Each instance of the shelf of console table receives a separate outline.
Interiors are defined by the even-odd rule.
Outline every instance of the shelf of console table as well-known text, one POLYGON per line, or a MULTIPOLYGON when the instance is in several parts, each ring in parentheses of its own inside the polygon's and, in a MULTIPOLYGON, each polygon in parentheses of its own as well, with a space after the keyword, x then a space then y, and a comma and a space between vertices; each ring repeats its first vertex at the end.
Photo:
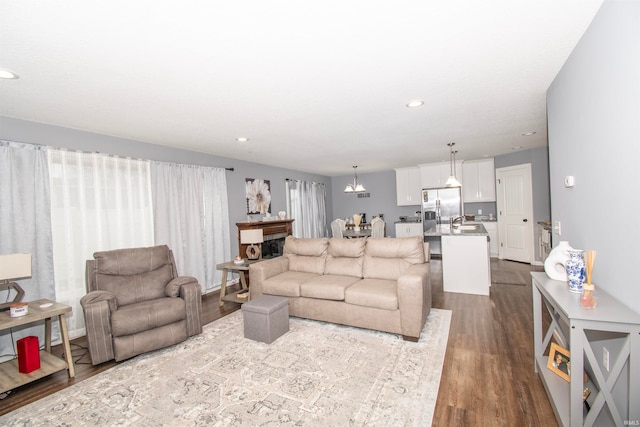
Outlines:
POLYGON ((563 426, 622 425, 640 420, 640 366, 640 315, 600 289, 596 288, 597 307, 592 310, 583 309, 580 304, 580 294, 569 292, 566 282, 552 280, 543 272, 532 272, 533 283, 534 347, 534 370, 538 373, 545 388, 559 424, 563 426), (547 368, 548 357, 544 355, 553 335, 571 352, 571 382, 565 381, 547 368), (586 412, 583 400, 584 383, 582 374, 587 365, 590 369, 588 386, 592 392, 589 400, 591 409, 586 412), (610 351, 610 371, 602 367, 602 349, 606 344, 610 351), (551 316, 551 323, 544 335, 542 317, 543 305, 551 316), (618 383, 625 384, 621 399, 620 390, 613 391, 618 383))
POLYGON ((72 311, 71 306, 44 299, 29 302, 28 311, 26 315, 18 317, 10 317, 9 311, 0 312, 0 331, 44 321, 45 331, 45 337, 44 350, 40 350, 40 368, 28 373, 20 373, 18 369, 18 360, 15 358, 6 362, 0 363, 0 393, 10 390, 39 379, 59 371, 67 369, 70 378, 75 377, 74 369, 68 336, 65 314, 72 311), (62 342, 65 352, 66 361, 51 354, 51 323, 53 318, 58 318, 62 342), (40 304, 51 303, 51 307, 41 308, 40 304))

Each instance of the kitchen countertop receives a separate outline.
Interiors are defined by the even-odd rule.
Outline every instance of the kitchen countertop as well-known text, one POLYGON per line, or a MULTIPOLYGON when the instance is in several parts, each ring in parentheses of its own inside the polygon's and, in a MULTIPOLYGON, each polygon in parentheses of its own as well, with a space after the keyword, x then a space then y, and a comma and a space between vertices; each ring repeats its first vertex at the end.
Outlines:
POLYGON ((420 223, 422 222, 420 217, 407 217, 407 219, 403 221, 402 220, 398 220, 394 222, 394 224, 409 223, 420 223))
POLYGON ((485 228, 482 224, 476 224, 477 228, 473 230, 458 230, 454 229, 453 232, 448 225, 437 225, 431 228, 424 232, 424 236, 429 237, 452 236, 489 236, 489 234, 485 228))

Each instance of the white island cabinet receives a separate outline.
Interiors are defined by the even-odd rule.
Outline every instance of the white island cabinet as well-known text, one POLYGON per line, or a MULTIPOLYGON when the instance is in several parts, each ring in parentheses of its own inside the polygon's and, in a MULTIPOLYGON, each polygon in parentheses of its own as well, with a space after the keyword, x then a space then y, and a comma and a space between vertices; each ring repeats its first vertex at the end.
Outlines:
POLYGON ((497 258, 499 255, 499 251, 498 226, 497 221, 483 221, 481 222, 469 221, 464 224, 482 224, 485 228, 489 235, 490 256, 493 258, 497 258))
POLYGON ((491 275, 488 239, 488 233, 482 224, 470 225, 464 223, 463 228, 451 230, 448 226, 436 226, 428 230, 423 234, 428 238, 440 238, 441 248, 443 283, 443 291, 448 292, 463 293, 481 295, 489 295, 491 283, 491 275))

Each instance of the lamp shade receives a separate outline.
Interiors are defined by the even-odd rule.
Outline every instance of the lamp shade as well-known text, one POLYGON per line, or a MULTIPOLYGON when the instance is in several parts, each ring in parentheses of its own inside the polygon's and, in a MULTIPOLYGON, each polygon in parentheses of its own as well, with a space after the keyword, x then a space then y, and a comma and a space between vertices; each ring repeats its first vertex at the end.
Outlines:
POLYGON ((241 244, 248 244, 263 243, 263 229, 251 229, 249 230, 241 230, 240 233, 241 244))
POLYGON ((18 254, 0 255, 0 280, 4 280, 22 278, 31 276, 31 254, 20 253, 18 254))

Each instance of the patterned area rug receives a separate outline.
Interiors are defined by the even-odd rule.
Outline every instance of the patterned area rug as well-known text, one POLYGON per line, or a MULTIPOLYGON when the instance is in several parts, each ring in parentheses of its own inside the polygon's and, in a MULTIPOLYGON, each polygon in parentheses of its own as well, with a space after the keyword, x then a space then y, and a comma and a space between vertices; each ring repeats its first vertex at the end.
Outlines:
POLYGON ((136 357, 95 376, 1 417, 0 425, 51 425, 222 426, 313 425, 354 426, 426 426, 431 424, 439 385, 451 318, 451 311, 432 309, 419 343, 405 342, 397 335, 291 317, 290 331, 269 345, 243 338, 242 314, 238 311, 206 326, 202 334, 172 347, 136 357))

